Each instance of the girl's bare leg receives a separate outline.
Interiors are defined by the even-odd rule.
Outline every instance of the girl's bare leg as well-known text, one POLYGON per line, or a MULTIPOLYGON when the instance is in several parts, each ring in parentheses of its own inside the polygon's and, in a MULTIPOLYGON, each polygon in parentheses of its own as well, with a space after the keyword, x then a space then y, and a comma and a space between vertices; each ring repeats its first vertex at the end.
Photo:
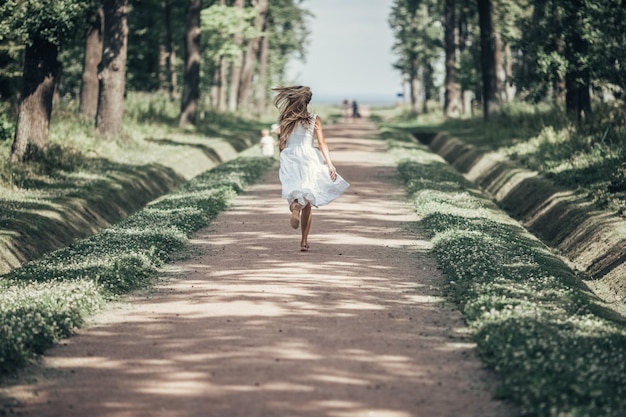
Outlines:
POLYGON ((300 215, 302 208, 302 206, 298 203, 297 199, 291 203, 289 208, 291 212, 290 223, 292 227, 292 228, 296 229, 299 227, 300 221, 300 215))
POLYGON ((302 235, 301 246, 301 250, 305 251, 308 250, 308 237, 311 226, 312 220, 312 208, 310 202, 301 210, 301 229, 302 235))

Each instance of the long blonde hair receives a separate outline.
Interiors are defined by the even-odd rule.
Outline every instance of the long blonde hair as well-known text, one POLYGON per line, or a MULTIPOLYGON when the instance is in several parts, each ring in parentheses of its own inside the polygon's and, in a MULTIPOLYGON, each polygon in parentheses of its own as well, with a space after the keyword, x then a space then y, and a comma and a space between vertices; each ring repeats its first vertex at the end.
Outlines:
POLYGON ((274 100, 274 104, 280 111, 279 119, 281 143, 284 142, 294 130, 298 123, 302 123, 307 128, 311 122, 311 116, 308 110, 308 105, 312 97, 312 93, 309 87, 303 86, 292 86, 290 87, 276 87, 271 90, 278 92, 274 100))

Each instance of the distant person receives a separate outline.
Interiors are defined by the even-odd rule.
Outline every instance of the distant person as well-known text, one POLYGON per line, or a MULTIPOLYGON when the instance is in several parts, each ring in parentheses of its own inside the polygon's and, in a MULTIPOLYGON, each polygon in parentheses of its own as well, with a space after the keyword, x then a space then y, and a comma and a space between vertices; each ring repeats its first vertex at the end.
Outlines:
POLYGON ((342 116, 345 122, 346 121, 350 118, 351 107, 348 99, 344 99, 342 103, 342 116))
POLYGON ((277 143, 275 139, 270 134, 270 129, 263 129, 261 132, 262 136, 260 142, 261 151, 264 156, 270 157, 274 155, 274 150, 277 143))
POLYGON ((352 103, 352 116, 354 119, 361 118, 361 116, 359 112, 359 107, 357 102, 355 101, 357 100, 353 100, 352 103))
POLYGON ((349 185, 337 172, 331 161, 329 150, 323 134, 322 122, 318 116, 308 112, 308 106, 313 94, 308 86, 273 88, 278 93, 273 102, 279 110, 280 138, 279 146, 280 154, 280 163, 279 176, 282 186, 282 197, 287 199, 291 213, 290 224, 295 230, 301 225, 301 235, 300 250, 304 252, 309 250, 308 237, 312 222, 312 208, 328 204, 343 194, 349 185), (313 146, 313 138, 317 136, 318 148, 313 146))

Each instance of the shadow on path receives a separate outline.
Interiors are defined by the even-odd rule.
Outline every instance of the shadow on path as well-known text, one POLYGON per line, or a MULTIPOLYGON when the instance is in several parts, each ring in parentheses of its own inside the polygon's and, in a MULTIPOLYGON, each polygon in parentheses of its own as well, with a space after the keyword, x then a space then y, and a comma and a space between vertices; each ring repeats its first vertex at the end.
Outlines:
POLYGON ((193 239, 191 259, 166 266, 164 284, 98 317, 95 325, 48 352, 39 383, 15 386, 8 392, 23 403, 15 410, 25 416, 115 416, 316 417, 383 416, 387 417, 512 416, 509 407, 491 399, 489 375, 476 358, 459 313, 439 298, 440 275, 433 260, 424 254, 429 244, 409 228, 417 220, 401 189, 394 181, 395 164, 384 151, 384 142, 376 140, 373 126, 363 122, 357 130, 355 125, 329 126, 326 133, 336 167, 352 185, 346 194, 330 205, 315 210, 308 254, 299 252, 299 232, 290 228, 287 204, 281 198, 276 169, 235 200, 233 207, 193 239))

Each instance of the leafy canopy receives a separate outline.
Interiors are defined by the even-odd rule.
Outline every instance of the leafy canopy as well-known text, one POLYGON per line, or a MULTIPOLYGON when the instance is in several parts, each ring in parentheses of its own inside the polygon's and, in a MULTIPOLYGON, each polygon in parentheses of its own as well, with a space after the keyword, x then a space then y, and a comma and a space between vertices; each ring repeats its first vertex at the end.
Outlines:
POLYGON ((32 44, 34 40, 44 40, 56 45, 60 45, 73 34, 78 25, 82 23, 86 14, 95 7, 95 0, 5 0, 0 5, 0 41, 12 40, 28 45, 32 44))

